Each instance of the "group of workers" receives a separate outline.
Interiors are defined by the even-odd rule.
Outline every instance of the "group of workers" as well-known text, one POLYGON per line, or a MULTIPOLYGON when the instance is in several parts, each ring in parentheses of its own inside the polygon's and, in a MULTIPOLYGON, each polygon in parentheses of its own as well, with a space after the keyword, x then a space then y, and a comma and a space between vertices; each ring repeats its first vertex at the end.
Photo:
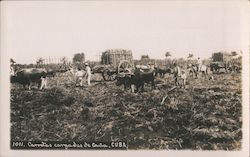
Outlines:
MULTIPOLYGON (((187 75, 188 74, 186 70, 180 68, 180 66, 176 63, 172 64, 174 65, 174 69, 173 69, 175 81, 175 84, 178 85, 183 86, 185 88, 186 85, 187 75)), ((195 65, 197 73, 201 72, 202 70, 202 68, 203 64, 201 59, 200 58, 199 56, 195 65)))

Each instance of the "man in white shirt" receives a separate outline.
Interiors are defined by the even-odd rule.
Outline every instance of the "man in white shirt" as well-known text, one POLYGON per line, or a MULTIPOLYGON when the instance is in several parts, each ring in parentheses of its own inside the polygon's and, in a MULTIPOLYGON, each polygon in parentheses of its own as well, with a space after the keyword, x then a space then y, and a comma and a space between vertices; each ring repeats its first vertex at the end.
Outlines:
POLYGON ((201 61, 200 57, 198 57, 198 70, 196 71, 200 72, 202 65, 202 59, 201 61))
POLYGON ((186 71, 181 71, 181 77, 180 75, 181 81, 181 87, 186 88, 186 82, 187 78, 186 71))
POLYGON ((87 78, 87 84, 90 85, 91 75, 91 68, 90 68, 88 63, 85 63, 86 69, 85 67, 87 78))
POLYGON ((10 66, 10 75, 13 76, 15 75, 15 71, 13 66, 10 66))

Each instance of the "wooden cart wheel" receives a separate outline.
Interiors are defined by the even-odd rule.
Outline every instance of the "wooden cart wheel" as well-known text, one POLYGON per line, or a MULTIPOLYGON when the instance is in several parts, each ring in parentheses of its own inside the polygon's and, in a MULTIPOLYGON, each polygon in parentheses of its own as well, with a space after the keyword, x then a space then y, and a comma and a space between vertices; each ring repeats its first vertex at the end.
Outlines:
POLYGON ((109 70, 110 69, 105 69, 102 74, 104 80, 107 81, 111 81, 115 80, 115 76, 117 76, 114 74, 116 73, 109 70))
POLYGON ((133 69, 133 68, 132 64, 128 61, 126 60, 124 60, 120 62, 118 66, 118 71, 117 69, 118 74, 122 72, 124 72, 128 69, 131 69, 129 70, 133 69))

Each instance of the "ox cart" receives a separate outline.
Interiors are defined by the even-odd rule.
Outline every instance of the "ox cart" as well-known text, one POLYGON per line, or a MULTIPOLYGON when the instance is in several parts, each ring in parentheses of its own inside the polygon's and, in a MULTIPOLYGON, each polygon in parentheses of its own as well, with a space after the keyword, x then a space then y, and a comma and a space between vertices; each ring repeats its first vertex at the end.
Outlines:
POLYGON ((226 55, 221 52, 216 52, 218 53, 213 53, 212 56, 212 62, 210 64, 211 71, 214 73, 219 73, 221 69, 224 69, 226 73, 227 71, 228 73, 228 63, 225 57, 225 56, 226 55))
POLYGON ((105 81, 111 81, 116 79, 117 74, 121 73, 129 69, 133 69, 134 67, 132 57, 132 52, 131 50, 117 49, 109 49, 102 53, 101 60, 101 64, 99 65, 94 66, 92 70, 94 74, 95 73, 100 73, 105 81))
POLYGON ((227 72, 240 72, 241 68, 241 56, 236 54, 237 55, 233 55, 228 53, 217 52, 219 53, 214 53, 212 56, 212 62, 210 64, 211 71, 214 73, 219 73, 221 69, 224 69, 226 73, 227 72))

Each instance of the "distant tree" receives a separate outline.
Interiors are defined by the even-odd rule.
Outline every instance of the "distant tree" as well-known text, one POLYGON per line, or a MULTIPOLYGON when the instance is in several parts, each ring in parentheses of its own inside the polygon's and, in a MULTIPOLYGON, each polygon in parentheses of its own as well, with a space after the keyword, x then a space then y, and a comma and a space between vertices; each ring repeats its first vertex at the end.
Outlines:
POLYGON ((83 53, 76 53, 75 55, 74 53, 73 62, 74 63, 80 62, 81 63, 85 61, 85 54, 83 53))
POLYGON ((64 56, 61 60, 62 64, 64 64, 64 66, 67 62, 67 58, 65 57, 64 56))
POLYGON ((43 58, 39 58, 38 60, 37 58, 36 64, 39 65, 44 64, 44 59, 43 58))
POLYGON ((150 59, 148 55, 142 55, 141 58, 141 60, 149 60, 150 59))
POLYGON ((12 66, 13 65, 17 62, 16 61, 15 62, 13 58, 10 58, 10 62, 12 66))
POLYGON ((187 58, 193 58, 195 56, 192 54, 190 52, 187 58))
POLYGON ((170 52, 168 50, 165 54, 166 59, 167 58, 171 56, 172 56, 170 52))
POLYGON ((232 56, 236 56, 237 54, 237 52, 236 51, 232 51, 231 54, 232 56))

